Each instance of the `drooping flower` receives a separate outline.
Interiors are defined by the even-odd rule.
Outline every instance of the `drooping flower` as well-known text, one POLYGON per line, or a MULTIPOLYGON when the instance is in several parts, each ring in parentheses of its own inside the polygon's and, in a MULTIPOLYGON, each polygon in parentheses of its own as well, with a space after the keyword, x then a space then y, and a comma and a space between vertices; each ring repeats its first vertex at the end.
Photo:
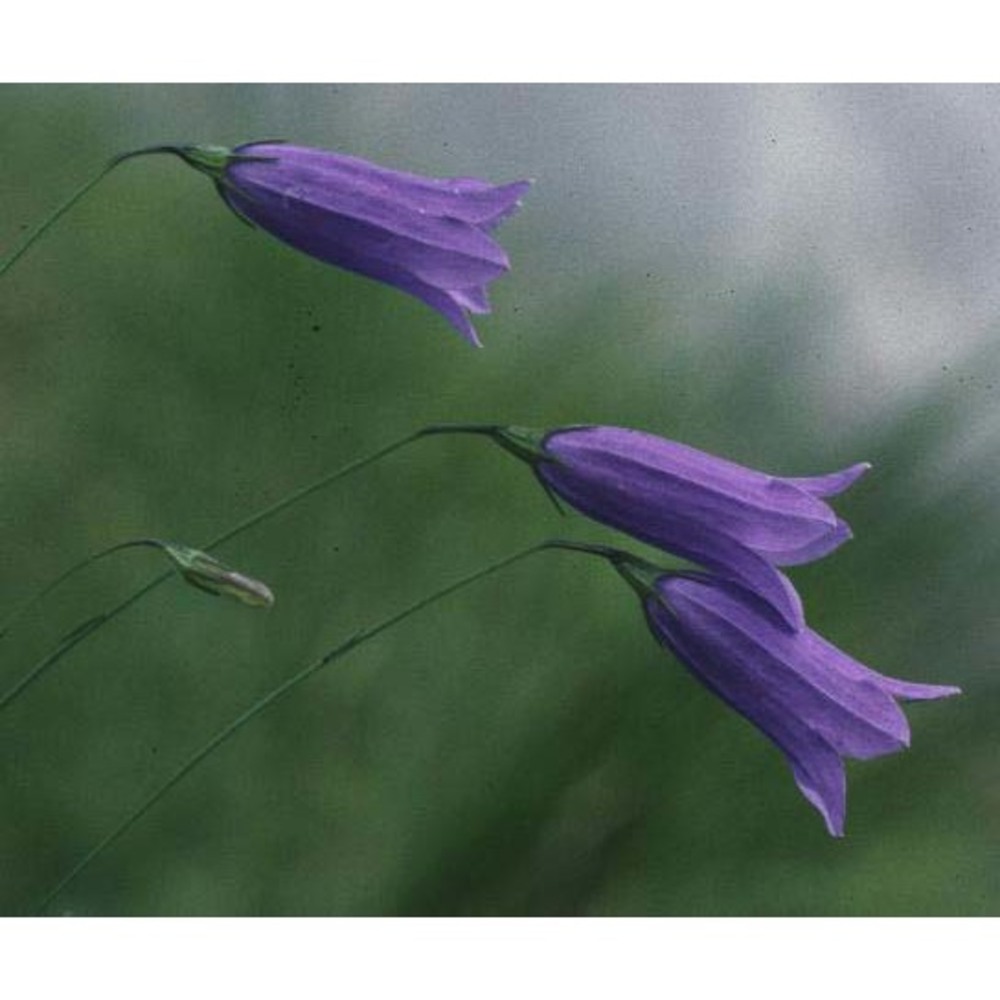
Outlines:
POLYGON ((230 149, 212 146, 164 147, 213 178, 222 197, 239 216, 295 248, 325 262, 366 276, 411 294, 439 312, 469 343, 481 344, 468 315, 490 312, 486 286, 509 270, 508 256, 490 234, 502 221, 516 211, 531 182, 521 181, 499 186, 472 177, 439 179, 388 169, 362 159, 326 150, 268 141, 249 143, 230 149))
POLYGON ((864 760, 900 751, 909 745, 909 725, 896 700, 932 700, 961 693, 958 687, 912 683, 881 675, 847 655, 808 627, 792 633, 778 624, 772 609, 756 595, 731 582, 701 573, 665 572, 625 553, 614 552, 609 559, 640 595, 649 626, 657 640, 673 652, 700 681, 770 738, 786 756, 800 791, 822 815, 831 836, 843 836, 846 805, 845 757, 864 760))
POLYGON ((809 562, 827 554, 851 537, 851 530, 822 499, 843 492, 871 467, 865 462, 832 474, 806 478, 775 477, 650 434, 624 428, 601 426, 573 426, 546 431, 509 427, 487 428, 499 443, 532 465, 543 486, 585 515, 750 588, 774 607, 791 628, 802 628, 804 621, 801 602, 791 582, 775 567, 809 562))

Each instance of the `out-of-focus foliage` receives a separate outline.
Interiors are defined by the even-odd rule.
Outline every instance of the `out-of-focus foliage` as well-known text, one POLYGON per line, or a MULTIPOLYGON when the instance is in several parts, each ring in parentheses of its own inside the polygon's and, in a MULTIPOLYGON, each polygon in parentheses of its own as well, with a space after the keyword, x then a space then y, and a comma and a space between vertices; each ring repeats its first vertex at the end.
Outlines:
MULTIPOLYGON (((601 563, 567 553, 543 554, 436 606, 334 665, 240 734, 145 818, 58 901, 54 911, 87 914, 977 914, 1000 911, 998 709, 1000 390, 1000 124, 989 88, 407 87, 6 87, 0 88, 0 247, 9 246, 114 152, 162 141, 233 143, 278 135, 422 173, 538 181, 503 237, 514 270, 493 288, 494 314, 478 324, 486 349, 468 348, 435 313, 403 295, 305 258, 236 222, 204 179, 167 157, 124 164, 58 225, 0 282, 0 538, 0 612, 88 553, 132 536, 179 538, 196 545, 297 487, 428 422, 611 423, 641 427, 776 473, 806 476, 867 458, 876 469, 839 503, 857 539, 821 563, 793 570, 813 628, 890 676, 963 685, 962 699, 911 707, 912 750, 849 768, 847 838, 833 841, 796 790, 779 752, 693 680, 649 636, 633 594, 601 563)), ((0 908, 22 913, 187 755, 259 695, 357 628, 507 552, 550 535, 621 541, 577 516, 560 517, 522 465, 482 439, 424 439, 220 549, 219 557, 268 581, 278 601, 265 616, 172 582, 80 646, 0 718, 0 908)), ((119 600, 161 569, 137 550, 99 564, 49 599, 0 644, 0 682, 9 686, 72 627, 119 600)))

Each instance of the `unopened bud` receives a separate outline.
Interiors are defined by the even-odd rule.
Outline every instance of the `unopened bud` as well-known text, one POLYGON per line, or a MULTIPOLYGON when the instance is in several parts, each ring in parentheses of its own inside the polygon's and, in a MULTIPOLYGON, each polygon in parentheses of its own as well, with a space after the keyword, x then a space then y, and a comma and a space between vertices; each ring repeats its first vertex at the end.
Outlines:
POLYGON ((175 564, 186 581, 196 587, 212 594, 232 597, 249 606, 270 608, 274 603, 274 595, 268 586, 262 582, 230 568, 213 557, 199 550, 174 543, 162 543, 163 550, 175 564))

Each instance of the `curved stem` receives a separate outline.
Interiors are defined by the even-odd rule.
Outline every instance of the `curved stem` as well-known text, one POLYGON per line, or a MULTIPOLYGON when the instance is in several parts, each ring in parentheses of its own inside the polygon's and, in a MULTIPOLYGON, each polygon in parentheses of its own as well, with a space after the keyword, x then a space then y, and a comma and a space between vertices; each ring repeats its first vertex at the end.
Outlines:
POLYGON ((221 545, 258 524, 339 480, 372 464, 427 434, 443 432, 423 428, 391 443, 362 458, 345 465, 314 482, 287 495, 273 504, 253 514, 215 538, 203 547, 207 551, 221 545))
MULTIPOLYGON (((324 488, 372 464, 422 437, 448 433, 491 433, 493 429, 483 425, 438 424, 419 429, 359 459, 345 465, 249 516, 201 547, 208 552, 324 488)), ((174 575, 174 570, 168 570, 155 578, 114 607, 90 620, 94 624, 91 628, 72 642, 66 640, 36 663, 20 681, 0 699, 0 710, 4 709, 58 662, 85 637, 113 620, 174 575)), ((28 604, 33 604, 60 581, 56 581, 28 604)), ((22 613, 23 607, 8 619, 8 624, 22 613)), ((65 574, 62 579, 84 565, 85 561, 65 574)))
POLYGON ((121 163, 136 156, 173 151, 168 147, 149 147, 120 154, 114 157, 94 176, 86 182, 24 238, 19 245, 5 257, 0 260, 0 277, 4 274, 51 226, 78 202, 110 172, 121 163))
POLYGON ((117 165, 117 161, 112 161, 104 166, 97 175, 93 177, 82 186, 66 201, 24 238, 16 248, 0 261, 0 277, 30 248, 30 246, 37 240, 64 214, 72 207, 117 165))
POLYGON ((485 424, 444 423, 429 425, 421 429, 418 433, 423 436, 450 433, 463 433, 496 437, 501 429, 501 425, 485 424))
MULTIPOLYGON (((24 616, 27 612, 66 580, 88 566, 114 553, 130 547, 156 545, 157 541, 150 539, 138 539, 116 544, 89 556, 68 569, 54 579, 33 596, 16 608, 0 625, 0 639, 3 639, 17 621, 24 616)), ((0 708, 5 704, 4 699, 0 699, 0 708)))
POLYGON ((587 543, 573 540, 559 539, 553 539, 546 542, 547 547, 590 554, 606 559, 613 564, 616 564, 624 558, 633 558, 622 550, 606 545, 594 543, 587 543))
POLYGON ((4 709, 15 700, 59 659, 104 623, 106 616, 98 615, 79 626, 63 639, 57 647, 39 661, 5 693, 0 701, 0 710, 4 709))
MULTIPOLYGON (((51 226, 79 201, 112 170, 124 161, 140 156, 162 154, 175 155, 191 166, 219 181, 221 171, 218 164, 210 164, 206 157, 210 148, 183 144, 159 144, 117 154, 93 177, 86 182, 32 231, 5 257, 0 260, 0 277, 4 274, 51 226)), ((267 157, 245 156, 223 150, 219 151, 229 154, 225 157, 226 162, 247 161, 265 161, 273 158, 267 157)))
POLYGON ((39 914, 95 860, 109 848, 176 785, 214 751, 265 710, 283 698, 308 678, 362 644, 409 618, 424 608, 478 581, 536 553, 551 548, 568 546, 546 541, 521 550, 470 574, 423 598, 369 628, 356 632, 345 641, 329 650, 255 702, 221 730, 148 796, 116 827, 88 852, 60 882, 46 895, 37 908, 39 914))

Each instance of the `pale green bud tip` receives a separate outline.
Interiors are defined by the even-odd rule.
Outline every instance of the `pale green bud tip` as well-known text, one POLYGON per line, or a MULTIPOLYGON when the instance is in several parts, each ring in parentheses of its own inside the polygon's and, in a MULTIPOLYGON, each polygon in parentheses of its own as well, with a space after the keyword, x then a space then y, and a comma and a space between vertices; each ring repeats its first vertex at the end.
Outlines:
POLYGON ((268 586, 260 581, 234 570, 202 551, 174 543, 163 543, 162 548, 175 564, 186 581, 196 587, 212 594, 229 596, 249 606, 270 608, 274 603, 274 595, 268 586))

